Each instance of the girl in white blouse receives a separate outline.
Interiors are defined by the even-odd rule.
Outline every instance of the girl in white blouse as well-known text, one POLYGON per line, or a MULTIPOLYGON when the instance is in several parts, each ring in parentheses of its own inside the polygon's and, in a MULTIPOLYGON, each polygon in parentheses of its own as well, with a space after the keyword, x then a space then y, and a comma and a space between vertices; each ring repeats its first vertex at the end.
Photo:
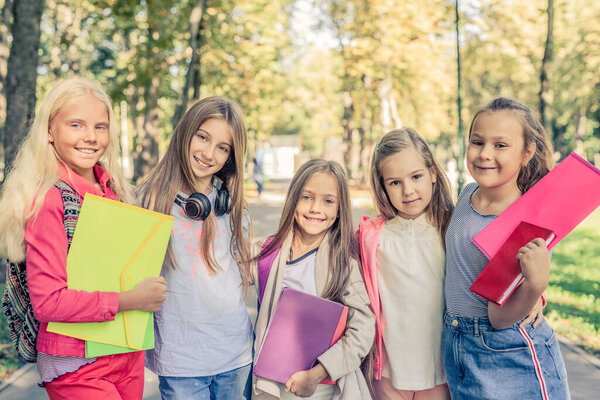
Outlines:
POLYGON ((443 363, 442 342, 444 304, 443 288, 445 257, 443 239, 453 206, 448 181, 427 144, 412 128, 390 131, 376 145, 371 162, 371 182, 374 199, 381 217, 375 218, 362 217, 358 233, 364 277, 372 308, 376 316, 376 335, 372 355, 373 361, 367 368, 367 378, 371 378, 374 399, 450 399, 443 363))

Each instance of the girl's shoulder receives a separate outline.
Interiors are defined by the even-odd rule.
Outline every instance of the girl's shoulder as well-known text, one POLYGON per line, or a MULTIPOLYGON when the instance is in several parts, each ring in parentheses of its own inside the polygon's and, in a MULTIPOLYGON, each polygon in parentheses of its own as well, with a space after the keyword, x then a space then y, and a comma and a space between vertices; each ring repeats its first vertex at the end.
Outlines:
POLYGON ((380 216, 374 217, 366 216, 362 216, 360 220, 359 225, 358 232, 361 233, 367 232, 375 230, 376 231, 382 229, 386 219, 380 216))

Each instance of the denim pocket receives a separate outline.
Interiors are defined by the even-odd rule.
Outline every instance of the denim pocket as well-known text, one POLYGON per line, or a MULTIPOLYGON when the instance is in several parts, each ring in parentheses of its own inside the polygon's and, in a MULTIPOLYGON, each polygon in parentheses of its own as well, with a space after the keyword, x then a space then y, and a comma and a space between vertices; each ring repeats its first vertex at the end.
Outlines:
POLYGON ((555 333, 553 332, 551 336, 545 343, 546 347, 548 350, 553 360, 555 368, 560 380, 565 380, 567 376, 566 366, 565 365, 555 333))
POLYGON ((488 350, 496 352, 527 351, 528 349, 527 344, 523 338, 518 332, 518 331, 512 328, 495 331, 485 331, 480 334, 482 346, 488 350))

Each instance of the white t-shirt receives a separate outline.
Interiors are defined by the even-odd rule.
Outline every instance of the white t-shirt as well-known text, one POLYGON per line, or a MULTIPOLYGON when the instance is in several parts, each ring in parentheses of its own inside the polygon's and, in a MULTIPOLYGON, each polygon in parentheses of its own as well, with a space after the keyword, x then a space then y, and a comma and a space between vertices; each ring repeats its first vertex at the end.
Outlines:
POLYGON ((313 295, 317 296, 315 277, 315 273, 317 248, 312 250, 295 260, 287 261, 284 272, 283 283, 283 287, 287 287, 294 289, 313 295))
POLYGON ((413 220, 408 220, 398 216, 386 222, 381 236, 377 253, 377 269, 380 295, 386 324, 384 330, 384 345, 385 351, 383 376, 390 378, 394 387, 401 390, 425 390, 446 382, 443 365, 442 340, 444 304, 443 289, 445 258, 444 248, 438 231, 429 224, 424 214, 413 220))
MULTIPOLYGON (((155 349, 146 351, 146 366, 160 376, 193 377, 216 375, 250 364, 252 360, 252 349, 253 333, 243 297, 243 290, 240 272, 236 261, 230 251, 230 241, 232 236, 228 214, 216 218, 217 225, 213 245, 214 257, 220 269, 211 274, 201 255, 200 244, 203 222, 188 218, 180 207, 174 203, 170 214, 175 216, 171 239, 171 244, 177 265, 174 269, 166 258, 161 274, 167 281, 167 297, 160 310, 154 315, 155 337, 155 349)), ((216 195, 215 191, 208 197, 212 205, 216 195)))

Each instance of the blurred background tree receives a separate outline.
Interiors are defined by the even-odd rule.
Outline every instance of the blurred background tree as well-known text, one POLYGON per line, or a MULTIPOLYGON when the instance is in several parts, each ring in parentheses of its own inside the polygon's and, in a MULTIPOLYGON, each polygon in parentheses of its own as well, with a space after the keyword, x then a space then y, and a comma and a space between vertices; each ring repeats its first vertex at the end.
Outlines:
MULTIPOLYGON (((0 22, 0 125, 3 129, 0 153, 4 168, 9 168, 13 151, 25 133, 36 102, 56 80, 78 74, 98 81, 112 96, 122 136, 123 166, 134 180, 148 172, 161 156, 177 122, 193 101, 209 95, 224 95, 242 104, 250 139, 250 159, 274 137, 295 137, 301 157, 339 157, 355 181, 364 181, 372 146, 386 131, 403 126, 412 126, 433 144, 441 161, 460 160, 458 137, 456 39, 453 1, 283 0, 184 0, 3 0, 0 22), (11 69, 9 56, 20 63, 11 69), (23 14, 22 9, 37 10, 23 14), (23 39, 32 45, 19 44, 23 39)), ((498 95, 513 97, 542 112, 559 159, 574 150, 596 164, 600 163, 600 26, 600 3, 590 0, 533 0, 525 3, 494 0, 459 0, 462 80, 462 114, 467 122, 476 108, 498 95)))

